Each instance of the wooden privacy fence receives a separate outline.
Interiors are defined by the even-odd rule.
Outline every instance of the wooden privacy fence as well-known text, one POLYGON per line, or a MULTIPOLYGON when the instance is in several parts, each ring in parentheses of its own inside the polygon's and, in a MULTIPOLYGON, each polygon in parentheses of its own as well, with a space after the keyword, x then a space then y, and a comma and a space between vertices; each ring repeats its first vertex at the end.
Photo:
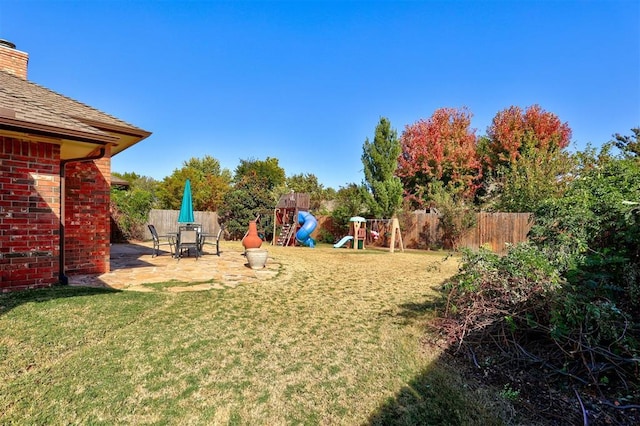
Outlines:
MULTIPOLYGON (((159 235, 165 235, 170 232, 177 232, 178 226, 177 222, 179 214, 179 210, 166 210, 152 209, 149 214, 148 223, 154 225, 159 235)), ((194 222, 202 225, 202 229, 204 233, 212 234, 217 233, 219 229, 218 216, 216 212, 212 212, 194 211, 194 222)), ((151 235, 147 227, 145 227, 145 240, 151 240, 151 235)))
MULTIPOLYGON (((477 214, 477 224, 462 235, 457 246, 476 249, 482 246, 489 248, 494 252, 501 253, 505 252, 507 243, 514 244, 527 241, 527 237, 532 225, 532 213, 490 213, 482 212, 477 214)), ((431 248, 448 248, 443 243, 443 233, 439 226, 440 219, 438 214, 418 211, 403 217, 402 231, 405 247, 426 249, 431 248)))
MULTIPOLYGON (((528 213, 489 213, 483 212, 477 214, 476 226, 468 230, 460 239, 458 246, 475 249, 484 246, 498 253, 505 253, 507 244, 515 244, 527 241, 527 237, 532 225, 532 215, 528 213)), ((446 247, 443 243, 443 233, 439 226, 439 214, 417 211, 404 215, 401 219, 401 232, 405 248, 432 249, 446 247)), ((163 210, 153 209, 149 214, 148 223, 153 224, 160 235, 177 231, 179 211, 175 210, 163 210)), ((218 213, 195 211, 194 216, 195 222, 201 224, 204 232, 212 234, 219 232, 218 213)), ((333 233, 336 231, 329 217, 318 217, 319 225, 315 233, 316 237, 321 228, 333 233)), ((150 232, 145 228, 145 239, 151 240, 150 232)))

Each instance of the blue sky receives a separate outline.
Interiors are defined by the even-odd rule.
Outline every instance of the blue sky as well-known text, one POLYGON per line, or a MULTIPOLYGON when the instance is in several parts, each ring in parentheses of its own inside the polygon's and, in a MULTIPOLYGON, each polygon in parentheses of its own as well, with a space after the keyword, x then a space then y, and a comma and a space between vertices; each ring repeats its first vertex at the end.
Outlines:
POLYGON ((137 173, 162 180, 190 158, 212 155, 233 172, 240 159, 276 157, 288 175, 313 172, 323 185, 335 188, 363 180, 361 157, 363 141, 372 138, 380 116, 388 117, 399 135, 407 125, 428 117, 439 107, 467 107, 473 114, 472 125, 481 136, 497 112, 515 104, 523 108, 536 103, 568 122, 573 131, 573 149, 583 149, 587 143, 597 146, 611 139, 613 133, 629 134, 632 127, 640 126, 640 1, 266 1, 58 1, 0 0, 0 37, 11 41, 30 55, 28 79, 153 132, 153 136, 113 158, 113 171, 137 173))

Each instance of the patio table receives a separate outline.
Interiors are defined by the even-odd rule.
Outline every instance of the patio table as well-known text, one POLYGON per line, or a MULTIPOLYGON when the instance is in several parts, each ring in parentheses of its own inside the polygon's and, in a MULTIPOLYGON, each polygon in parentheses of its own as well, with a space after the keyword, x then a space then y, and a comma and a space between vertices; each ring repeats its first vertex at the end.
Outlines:
MULTIPOLYGON (((217 240, 219 233, 213 233, 197 232, 197 238, 199 250, 199 254, 202 255, 204 254, 203 247, 207 239, 213 239, 217 240)), ((177 246, 179 246, 179 232, 167 232, 167 236, 174 238, 177 246)), ((218 245, 217 241, 214 243, 210 243, 213 244, 218 245)), ((219 253, 219 250, 216 251, 219 253)))

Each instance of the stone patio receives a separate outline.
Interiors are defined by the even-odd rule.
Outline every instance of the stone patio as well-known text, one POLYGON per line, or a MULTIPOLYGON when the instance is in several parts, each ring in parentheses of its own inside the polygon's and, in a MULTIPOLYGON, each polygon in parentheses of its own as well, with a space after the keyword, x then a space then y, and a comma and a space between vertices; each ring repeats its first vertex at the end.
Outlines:
POLYGON ((152 242, 137 242, 129 244, 112 244, 111 249, 110 261, 111 271, 101 275, 69 275, 69 285, 98 287, 138 291, 155 291, 150 287, 142 284, 160 283, 174 281, 190 284, 183 286, 171 286, 166 290, 176 292, 231 288, 235 287, 239 284, 257 282, 271 278, 278 273, 280 265, 269 258, 265 269, 255 270, 248 267, 243 248, 239 243, 231 243, 224 246, 220 257, 215 255, 215 248, 204 248, 204 254, 197 259, 193 256, 174 259, 167 251, 161 252, 159 256, 153 257, 152 242))

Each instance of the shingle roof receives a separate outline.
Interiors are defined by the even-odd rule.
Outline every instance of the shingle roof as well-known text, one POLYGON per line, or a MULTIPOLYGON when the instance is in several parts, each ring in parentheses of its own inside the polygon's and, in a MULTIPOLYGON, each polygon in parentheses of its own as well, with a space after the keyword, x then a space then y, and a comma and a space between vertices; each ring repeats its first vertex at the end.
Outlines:
POLYGON ((132 184, 128 181, 112 175, 111 178, 111 185, 114 186, 130 187, 131 185, 132 184))
POLYGON ((82 133, 83 137, 92 136, 99 140, 105 141, 115 139, 104 130, 138 136, 141 139, 147 137, 150 133, 94 108, 31 82, 0 70, 0 119, 15 120, 18 124, 23 122, 26 127, 32 125, 43 126, 53 129, 58 129, 64 134, 82 133))

